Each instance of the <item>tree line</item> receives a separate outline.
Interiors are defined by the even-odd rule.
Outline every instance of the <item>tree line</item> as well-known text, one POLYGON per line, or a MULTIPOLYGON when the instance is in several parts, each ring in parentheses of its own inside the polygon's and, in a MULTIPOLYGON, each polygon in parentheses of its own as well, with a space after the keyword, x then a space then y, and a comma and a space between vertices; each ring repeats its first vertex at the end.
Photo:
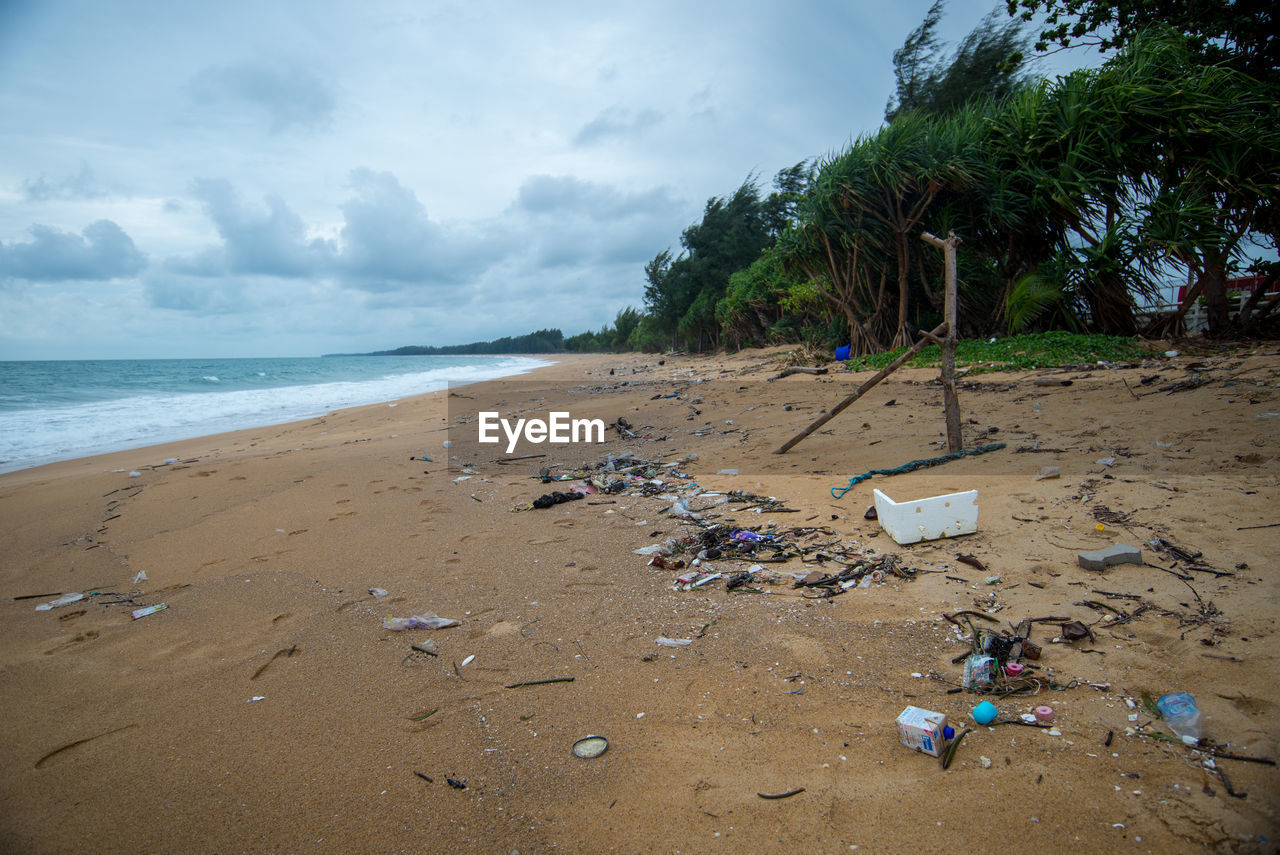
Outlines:
POLYGON ((1248 268, 1274 286, 1280 266, 1273 260, 1280 238, 1280 92, 1273 5, 1252 0, 1187 3, 1176 0, 1008 0, 1008 16, 990 15, 947 57, 935 37, 944 4, 938 0, 893 57, 896 82, 883 125, 826 158, 801 162, 776 174, 767 193, 751 175, 731 195, 709 199, 700 221, 683 230, 678 251, 662 250, 645 267, 644 310, 628 307, 600 330, 563 339, 565 350, 703 350, 780 342, 852 343, 854 355, 900 346, 940 321, 942 258, 919 238, 922 231, 960 236, 960 327, 963 335, 1059 328, 1131 335, 1140 331, 1138 306, 1170 278, 1189 283, 1178 311, 1145 333, 1175 333, 1193 303, 1203 300, 1211 334, 1249 333, 1276 316, 1277 301, 1261 302, 1268 287, 1256 289, 1239 321, 1229 320, 1227 279, 1248 268), (1085 42, 1115 52, 1102 64, 1050 80, 1027 74, 1027 52, 1061 49, 1085 42), (1025 26, 1038 13, 1046 24, 1036 37, 1025 26))

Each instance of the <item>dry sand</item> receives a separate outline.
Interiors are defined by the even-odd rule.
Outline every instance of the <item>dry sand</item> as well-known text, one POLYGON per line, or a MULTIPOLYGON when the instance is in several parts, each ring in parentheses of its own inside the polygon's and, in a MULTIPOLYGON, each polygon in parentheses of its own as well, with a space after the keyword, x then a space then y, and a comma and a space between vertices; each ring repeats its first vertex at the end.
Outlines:
MULTIPOLYGON (((731 358, 571 357, 524 377, 304 421, 0 475, 3 751, 0 850, 7 852, 564 852, 1275 851, 1280 773, 1274 766, 1219 758, 1237 799, 1191 749, 1128 731, 1168 732, 1125 700, 1186 689, 1200 701, 1204 733, 1232 753, 1273 758, 1279 755, 1276 548, 1279 523, 1280 419, 1280 355, 1267 348, 1197 352, 1128 368, 978 375, 960 390, 967 443, 1005 441, 1006 449, 895 477, 878 476, 833 499, 852 475, 942 453, 943 422, 935 371, 901 371, 785 456, 771 452, 869 375, 771 377, 778 369, 777 351, 750 351, 731 358), (622 453, 674 463, 705 488, 774 495, 797 513, 756 513, 742 504, 711 506, 707 516, 751 526, 828 526, 845 547, 897 553, 920 573, 818 601, 783 583, 762 594, 730 593, 718 582, 687 592, 632 550, 698 529, 663 512, 671 501, 619 494, 513 513, 553 487, 531 477, 622 453), (957 692, 966 643, 942 613, 982 608, 1007 625, 1052 614, 1091 624, 1094 639, 1056 644, 1057 626, 1037 624, 1041 674, 1072 688, 997 701, 1006 719, 1047 703, 1057 710, 1056 731, 1002 725, 969 732, 950 766, 899 745, 893 721, 907 704, 945 712, 959 729, 980 697, 957 692), (639 439, 609 433, 604 446, 538 446, 543 458, 509 462, 460 417, 483 409, 629 421, 639 439), (900 548, 864 514, 876 486, 900 501, 976 487, 981 508, 978 534, 900 548), (1121 541, 1141 546, 1149 566, 1117 565, 1100 574, 1078 568, 1076 553, 1121 541), (459 628, 390 632, 380 620, 428 611, 461 621, 459 628), (575 759, 569 747, 587 733, 607 735, 611 747, 597 760, 575 759), (26 595, 95 591, 87 601, 44 612, 26 595), (1144 546, 1158 536, 1204 556, 1197 568, 1144 546), (133 621, 129 609, 157 602, 168 609, 133 621), (1209 382, 1180 392, 1160 389, 1197 375, 1209 382), (1032 385, 1040 375, 1073 380, 1063 388, 1032 385), (658 636, 693 639, 679 650, 656 645, 658 636), (566 681, 508 690, 509 683, 559 677, 566 681), (1033 479, 1044 465, 1060 466, 1058 480, 1033 479), (439 647, 435 658, 409 648, 429 639, 439 647), (986 572, 956 561, 959 552, 979 557, 986 572)), ((770 571, 811 571, 799 558, 770 571)), ((712 561, 727 571, 751 562, 712 561)))

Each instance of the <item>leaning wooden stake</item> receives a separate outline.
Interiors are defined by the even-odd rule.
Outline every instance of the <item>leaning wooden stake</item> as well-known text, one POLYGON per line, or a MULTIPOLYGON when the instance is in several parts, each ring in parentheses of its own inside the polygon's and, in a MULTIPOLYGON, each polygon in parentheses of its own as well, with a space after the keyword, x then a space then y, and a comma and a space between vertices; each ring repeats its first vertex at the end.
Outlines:
POLYGON ((776 454, 783 454, 810 435, 853 403, 860 397, 916 355, 926 346, 937 340, 938 336, 947 334, 948 324, 945 322, 929 333, 920 333, 921 339, 892 363, 880 371, 851 394, 774 452, 776 454))
POLYGON ((941 343, 942 363, 941 370, 945 418, 949 451, 955 453, 963 448, 960 412, 955 384, 955 361, 957 338, 956 248, 960 241, 954 232, 949 232, 945 241, 927 232, 923 232, 922 240, 944 251, 945 271, 945 325, 948 329, 946 337, 941 343))

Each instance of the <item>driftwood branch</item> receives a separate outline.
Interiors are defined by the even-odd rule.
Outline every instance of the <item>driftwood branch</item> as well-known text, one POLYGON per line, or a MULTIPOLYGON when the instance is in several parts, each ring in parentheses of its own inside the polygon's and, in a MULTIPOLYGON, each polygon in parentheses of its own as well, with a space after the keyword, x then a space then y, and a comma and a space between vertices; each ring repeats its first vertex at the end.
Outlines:
POLYGON ((787 377, 795 374, 824 375, 828 373, 828 369, 824 367, 816 367, 794 366, 785 369, 778 374, 767 379, 770 381, 787 377))
MULTIPOLYGON (((922 337, 919 341, 888 366, 878 372, 855 391, 774 452, 776 454, 784 454, 801 441, 810 435, 845 409, 872 388, 916 355, 929 343, 929 338, 922 337)), ((945 334, 948 328, 945 322, 933 330, 929 335, 931 337, 945 334)))

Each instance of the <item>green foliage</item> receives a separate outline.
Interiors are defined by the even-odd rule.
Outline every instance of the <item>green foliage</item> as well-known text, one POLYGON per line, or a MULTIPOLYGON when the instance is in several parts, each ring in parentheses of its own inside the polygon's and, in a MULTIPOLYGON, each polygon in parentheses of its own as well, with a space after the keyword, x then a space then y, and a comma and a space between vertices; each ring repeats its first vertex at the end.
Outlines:
MULTIPOLYGON (((654 324, 644 335, 652 335, 655 330, 666 335, 671 346, 682 341, 685 347, 698 350, 718 346, 720 330, 716 320, 715 306, 727 291, 731 274, 749 267, 772 241, 770 216, 776 222, 790 203, 778 194, 771 209, 760 197, 759 189, 753 178, 749 178, 728 198, 714 197, 707 202, 701 221, 686 228, 681 236, 682 254, 673 259, 669 250, 659 253, 646 267, 645 303, 654 324)), ((801 180, 804 164, 798 164, 783 181, 785 187, 801 180)))
POLYGON ((553 328, 540 330, 522 336, 504 337, 490 341, 476 342, 460 345, 438 346, 407 346, 388 351, 382 351, 361 355, 378 356, 421 355, 462 355, 485 354, 544 353, 563 352, 567 347, 561 330, 553 328))
POLYGON ((1096 46, 1105 51, 1131 45, 1144 30, 1154 25, 1165 25, 1184 35, 1190 48, 1203 56, 1208 64, 1226 63, 1259 79, 1275 76, 1280 63, 1275 37, 1279 29, 1275 0, 1087 0, 1006 0, 1008 14, 1030 22, 1037 14, 1045 14, 1045 25, 1035 45, 1037 51, 1048 51, 1051 45, 1066 48, 1076 44, 1096 46))
POLYGON ((1079 324, 1071 306, 1072 296, 1062 281, 1056 281, 1036 273, 1029 273, 1014 282, 1006 297, 1005 316, 1008 329, 1014 333, 1024 332, 1037 323, 1047 321, 1054 326, 1078 332, 1079 324))
MULTIPOLYGON (((999 371, 1012 371, 1095 363, 1099 361, 1136 361, 1150 357, 1153 353, 1152 346, 1134 338, 1055 331, 1043 333, 1018 335, 994 339, 964 339, 957 342, 957 366, 968 366, 970 375, 999 371)), ((856 371, 884 368, 902 355, 906 348, 856 358, 847 363, 848 369, 856 371)), ((907 367, 935 367, 940 364, 941 354, 938 346, 932 344, 907 363, 907 367)))
POLYGON ((1002 20, 997 10, 990 13, 965 38, 951 57, 943 57, 935 32, 943 11, 943 0, 936 0, 919 27, 909 34, 902 47, 894 53, 896 92, 886 106, 885 119, 890 122, 903 113, 917 111, 933 114, 948 114, 977 98, 1001 100, 1027 82, 1027 76, 1021 71, 1031 39, 1020 20, 1002 20))
POLYGON ((643 316, 639 310, 633 307, 626 307, 618 312, 612 325, 607 324, 597 333, 587 331, 571 337, 565 340, 565 349, 571 352, 586 352, 619 351, 628 349, 630 336, 639 324, 643 316))
POLYGON ((667 349, 669 339, 655 317, 650 314, 646 314, 641 319, 639 323, 629 336, 627 342, 627 347, 631 350, 649 353, 661 352, 667 349))

